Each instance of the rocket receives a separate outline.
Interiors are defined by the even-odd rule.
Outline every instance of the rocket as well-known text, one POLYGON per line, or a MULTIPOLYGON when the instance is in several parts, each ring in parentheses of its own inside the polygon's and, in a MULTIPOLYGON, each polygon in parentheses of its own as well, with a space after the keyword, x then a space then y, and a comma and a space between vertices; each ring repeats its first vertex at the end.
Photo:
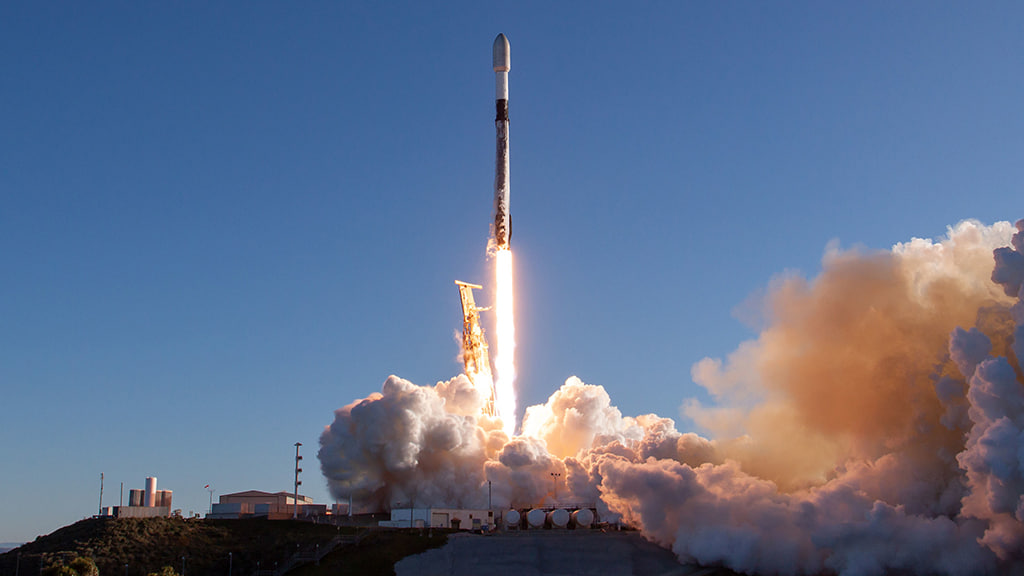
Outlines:
POLYGON ((511 231, 511 218, 509 210, 510 189, 509 182, 509 126, 508 103, 508 73, 510 69, 510 45, 504 34, 499 34, 494 41, 492 52, 494 70, 496 77, 496 157, 494 191, 494 213, 493 232, 497 249, 508 249, 511 231))

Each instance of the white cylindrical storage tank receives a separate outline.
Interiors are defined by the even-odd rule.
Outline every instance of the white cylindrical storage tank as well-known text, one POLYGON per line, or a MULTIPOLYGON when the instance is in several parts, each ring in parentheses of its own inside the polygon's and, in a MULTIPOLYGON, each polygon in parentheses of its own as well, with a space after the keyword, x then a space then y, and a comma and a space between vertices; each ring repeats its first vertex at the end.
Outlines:
POLYGON ((568 511, 564 509, 557 509, 548 513, 547 516, 553 526, 557 528, 566 528, 570 519, 570 515, 568 511))
POLYGON ((529 527, 534 529, 541 528, 544 526, 546 515, 545 511, 540 509, 531 509, 527 515, 527 520, 529 527))
POLYGON ((591 509, 584 508, 577 510, 572 513, 572 519, 576 526, 583 528, 589 528, 592 524, 594 520, 594 515, 591 509))
POLYGON ((147 477, 145 483, 145 487, 144 506, 148 507, 152 507, 156 506, 157 478, 155 477, 147 477))
POLYGON ((507 528, 513 528, 518 527, 521 521, 521 514, 516 510, 512 509, 505 512, 504 517, 504 523, 507 528))

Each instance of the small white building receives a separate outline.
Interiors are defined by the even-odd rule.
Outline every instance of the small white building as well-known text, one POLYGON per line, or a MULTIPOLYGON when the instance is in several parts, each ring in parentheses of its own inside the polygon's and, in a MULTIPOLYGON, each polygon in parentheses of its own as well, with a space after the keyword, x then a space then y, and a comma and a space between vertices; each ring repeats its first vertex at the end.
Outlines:
POLYGON ((411 528, 424 527, 443 528, 452 528, 466 530, 489 530, 495 527, 495 515, 493 510, 440 508, 393 508, 389 520, 379 522, 380 527, 411 528))

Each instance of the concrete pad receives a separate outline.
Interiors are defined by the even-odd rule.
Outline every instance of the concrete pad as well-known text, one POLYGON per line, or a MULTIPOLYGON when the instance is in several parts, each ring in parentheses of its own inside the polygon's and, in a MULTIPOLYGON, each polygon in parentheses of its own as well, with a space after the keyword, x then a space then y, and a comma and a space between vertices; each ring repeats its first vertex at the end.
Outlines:
POLYGON ((673 553, 646 540, 637 532, 609 532, 577 530, 563 531, 538 530, 534 531, 504 532, 491 535, 453 534, 445 546, 403 559, 394 566, 397 576, 478 576, 482 574, 526 576, 615 576, 632 574, 643 575, 689 575, 699 571, 700 567, 680 565, 673 553))

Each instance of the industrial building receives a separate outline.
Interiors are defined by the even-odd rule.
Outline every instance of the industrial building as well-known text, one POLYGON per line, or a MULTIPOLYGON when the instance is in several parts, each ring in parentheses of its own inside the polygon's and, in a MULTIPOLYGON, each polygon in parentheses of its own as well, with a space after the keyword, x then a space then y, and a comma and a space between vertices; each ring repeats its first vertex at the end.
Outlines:
POLYGON ((129 501, 127 506, 121 505, 101 508, 99 516, 123 518, 133 518, 166 517, 171 515, 173 491, 167 490, 157 490, 157 477, 147 477, 145 481, 145 489, 129 489, 129 501))
MULTIPOLYGON (((255 490, 249 490, 220 496, 218 502, 213 504, 211 512, 206 518, 215 519, 231 519, 264 517, 271 519, 291 519, 295 513, 296 503, 295 494, 287 492, 280 492, 272 493, 255 490)), ((312 498, 302 495, 298 495, 298 518, 320 517, 327 515, 327 506, 323 504, 314 504, 312 498)))

